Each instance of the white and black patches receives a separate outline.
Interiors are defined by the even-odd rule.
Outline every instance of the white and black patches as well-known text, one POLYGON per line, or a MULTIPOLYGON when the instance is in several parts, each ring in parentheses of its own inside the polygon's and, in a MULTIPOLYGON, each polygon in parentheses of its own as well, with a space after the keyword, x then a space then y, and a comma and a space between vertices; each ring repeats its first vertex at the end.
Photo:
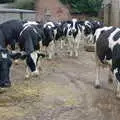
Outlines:
POLYGON ((102 63, 104 63, 105 60, 110 60, 112 57, 112 51, 110 47, 109 48, 109 43, 110 45, 108 38, 109 40, 110 35, 114 32, 115 28, 113 26, 112 28, 106 31, 100 33, 99 37, 96 37, 99 39, 96 39, 96 53, 102 63))
POLYGON ((113 28, 113 26, 109 26, 111 27, 105 27, 97 29, 94 35, 96 40, 95 39, 95 43, 96 41, 103 32, 104 34, 104 31, 107 31, 113 28))
POLYGON ((51 26, 48 26, 44 27, 44 33, 45 37, 42 41, 42 45, 48 47, 50 43, 50 42, 54 40, 54 32, 51 26))
POLYGON ((114 28, 114 30, 110 35, 108 39, 109 41, 109 49, 110 47, 112 51, 113 49, 113 47, 118 43, 120 43, 120 39, 118 37, 118 41, 117 39, 115 42, 114 37, 119 31, 120 33, 120 29, 118 28, 114 28))
POLYGON ((82 34, 82 26, 80 25, 78 20, 77 19, 73 19, 70 21, 66 21, 66 25, 64 29, 64 33, 68 40, 69 48, 70 52, 70 56, 73 56, 75 54, 76 57, 78 57, 79 45, 81 40, 82 34))
MULTIPOLYGON (((82 26, 84 26, 83 31, 84 39, 86 43, 90 43, 94 44, 95 43, 94 36, 95 33, 98 28, 103 28, 103 23, 99 21, 94 20, 96 21, 90 20, 92 21, 84 21, 84 25, 82 26)), ((101 31, 102 31, 102 30, 101 29, 101 31)))
POLYGON ((31 71, 32 72, 36 71, 36 69, 38 58, 38 54, 35 52, 32 53, 28 55, 26 61, 28 67, 29 65, 29 67, 31 71))
POLYGON ((119 31, 114 35, 113 40, 116 41, 120 38, 120 31, 119 31))
POLYGON ((46 56, 38 51, 35 51, 31 53, 26 56, 26 61, 27 65, 26 72, 26 76, 24 77, 29 78, 31 74, 33 76, 38 76, 39 74, 39 67, 40 67, 38 63, 40 57, 44 58, 46 56))
POLYGON ((40 24, 35 21, 27 21, 27 22, 23 24, 23 27, 31 25, 36 25, 36 26, 40 24))
MULTIPOLYGON (((114 80, 117 84, 116 89, 117 87, 116 92, 116 97, 119 97, 120 99, 120 39, 119 35, 120 33, 120 29, 115 27, 109 27, 107 28, 106 26, 105 30, 103 29, 99 29, 95 32, 98 33, 98 37, 97 34, 95 35, 97 36, 96 43, 96 55, 98 59, 96 63, 100 62, 104 64, 109 63, 106 61, 110 60, 108 61, 112 60, 111 64, 106 64, 110 66, 108 67, 111 68, 111 72, 112 70, 114 76, 114 80)), ((99 69, 100 63, 96 65, 98 66, 96 66, 97 70, 96 73, 97 71, 96 82, 94 83, 99 83, 99 71, 100 73, 99 69)), ((96 84, 96 86, 101 86, 98 84, 96 84)))

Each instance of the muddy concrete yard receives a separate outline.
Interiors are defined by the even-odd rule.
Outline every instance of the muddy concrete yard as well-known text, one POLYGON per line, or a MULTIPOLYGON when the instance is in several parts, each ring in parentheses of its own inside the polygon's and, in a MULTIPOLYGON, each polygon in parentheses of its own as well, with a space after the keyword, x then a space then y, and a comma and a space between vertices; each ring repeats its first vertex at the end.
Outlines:
POLYGON ((61 50, 59 51, 57 56, 52 60, 42 60, 42 71, 40 71, 40 75, 36 78, 32 78, 29 80, 24 80, 25 67, 24 63, 17 65, 13 65, 11 74, 12 82, 12 87, 5 92, 0 94, 0 120, 120 120, 120 100, 117 100, 115 97, 112 84, 109 84, 107 80, 107 71, 106 69, 102 71, 102 85, 103 85, 101 89, 97 90, 93 87, 93 83, 95 79, 95 66, 94 53, 89 52, 85 52, 81 46, 80 50, 80 54, 79 58, 71 58, 65 55, 66 53, 61 50))

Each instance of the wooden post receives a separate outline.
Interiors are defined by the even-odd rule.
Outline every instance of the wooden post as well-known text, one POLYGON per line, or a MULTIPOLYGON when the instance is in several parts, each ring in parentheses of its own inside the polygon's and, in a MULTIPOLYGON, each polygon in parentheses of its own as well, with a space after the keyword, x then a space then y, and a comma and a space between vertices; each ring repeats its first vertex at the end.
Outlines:
POLYGON ((120 24, 120 13, 119 15, 120 11, 120 1, 118 0, 112 0, 112 10, 111 19, 112 25, 117 26, 119 26, 120 24))
POLYGON ((23 20, 23 12, 20 12, 20 19, 23 20))

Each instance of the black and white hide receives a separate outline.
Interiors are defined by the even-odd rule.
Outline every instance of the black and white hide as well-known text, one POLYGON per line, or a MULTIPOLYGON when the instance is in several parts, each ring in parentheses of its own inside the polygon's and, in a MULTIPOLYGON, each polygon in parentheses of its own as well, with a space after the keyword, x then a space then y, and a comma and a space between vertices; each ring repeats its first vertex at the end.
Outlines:
POLYGON ((1 24, 0 25, 0 45, 4 48, 8 47, 9 45, 11 49, 14 50, 15 50, 15 46, 17 39, 18 41, 20 31, 24 28, 23 27, 24 22, 19 20, 10 20, 1 24))
POLYGON ((63 31, 64 35, 65 36, 66 36, 68 40, 69 48, 70 52, 70 56, 73 56, 75 54, 76 57, 78 57, 79 53, 79 47, 82 37, 81 39, 82 35, 82 26, 80 25, 78 20, 77 19, 73 19, 70 21, 66 21, 66 24, 64 26, 64 33, 63 31))
POLYGON ((91 43, 94 44, 94 37, 93 37, 95 33, 95 32, 98 28, 102 28, 103 26, 103 22, 99 21, 94 20, 96 21, 90 20, 92 21, 84 21, 84 24, 82 24, 83 35, 84 43, 87 44, 91 43))
POLYGON ((21 57, 21 54, 19 53, 14 53, 14 54, 8 51, 7 49, 3 48, 0 46, 0 88, 7 88, 11 86, 10 74, 12 62, 13 59, 16 59, 21 57))
POLYGON ((44 49, 48 55, 48 58, 51 59, 52 59, 53 55, 54 57, 55 51, 55 39, 57 32, 57 30, 53 22, 47 22, 49 23, 45 23, 43 27, 44 27, 44 38, 42 39, 42 43, 41 43, 44 49))
POLYGON ((42 37, 40 31, 39 27, 38 29, 36 25, 35 26, 33 25, 28 24, 24 23, 27 24, 22 26, 24 26, 22 31, 20 33, 19 37, 18 44, 20 48, 20 51, 24 51, 25 54, 23 55, 24 57, 22 58, 26 58, 26 62, 27 66, 26 71, 26 76, 24 77, 28 78, 31 76, 29 75, 35 76, 39 75, 39 67, 40 63, 38 63, 38 60, 40 56, 44 57, 44 54, 41 54, 39 50, 40 49, 39 42, 41 41, 42 37))
POLYGON ((114 27, 105 27, 97 29, 95 33, 96 49, 96 76, 95 87, 100 87, 100 66, 108 65, 109 69, 109 78, 108 78, 109 80, 113 79, 113 82, 115 86, 116 95, 119 99, 120 97, 120 28, 114 27))

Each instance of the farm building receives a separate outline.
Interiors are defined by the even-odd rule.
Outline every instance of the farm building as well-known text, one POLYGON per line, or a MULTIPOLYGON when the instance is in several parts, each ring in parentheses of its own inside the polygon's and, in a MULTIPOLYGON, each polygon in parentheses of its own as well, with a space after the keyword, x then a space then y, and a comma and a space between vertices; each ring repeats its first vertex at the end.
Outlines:
POLYGON ((53 21, 60 20, 66 20, 70 17, 69 10, 62 4, 58 1, 56 0, 38 0, 36 6, 37 11, 39 11, 36 16, 37 16, 36 19, 39 20, 44 20, 49 19, 53 21))
POLYGON ((106 25, 110 25, 119 26, 120 24, 120 0, 105 0, 103 1, 104 15, 104 22, 106 25))

